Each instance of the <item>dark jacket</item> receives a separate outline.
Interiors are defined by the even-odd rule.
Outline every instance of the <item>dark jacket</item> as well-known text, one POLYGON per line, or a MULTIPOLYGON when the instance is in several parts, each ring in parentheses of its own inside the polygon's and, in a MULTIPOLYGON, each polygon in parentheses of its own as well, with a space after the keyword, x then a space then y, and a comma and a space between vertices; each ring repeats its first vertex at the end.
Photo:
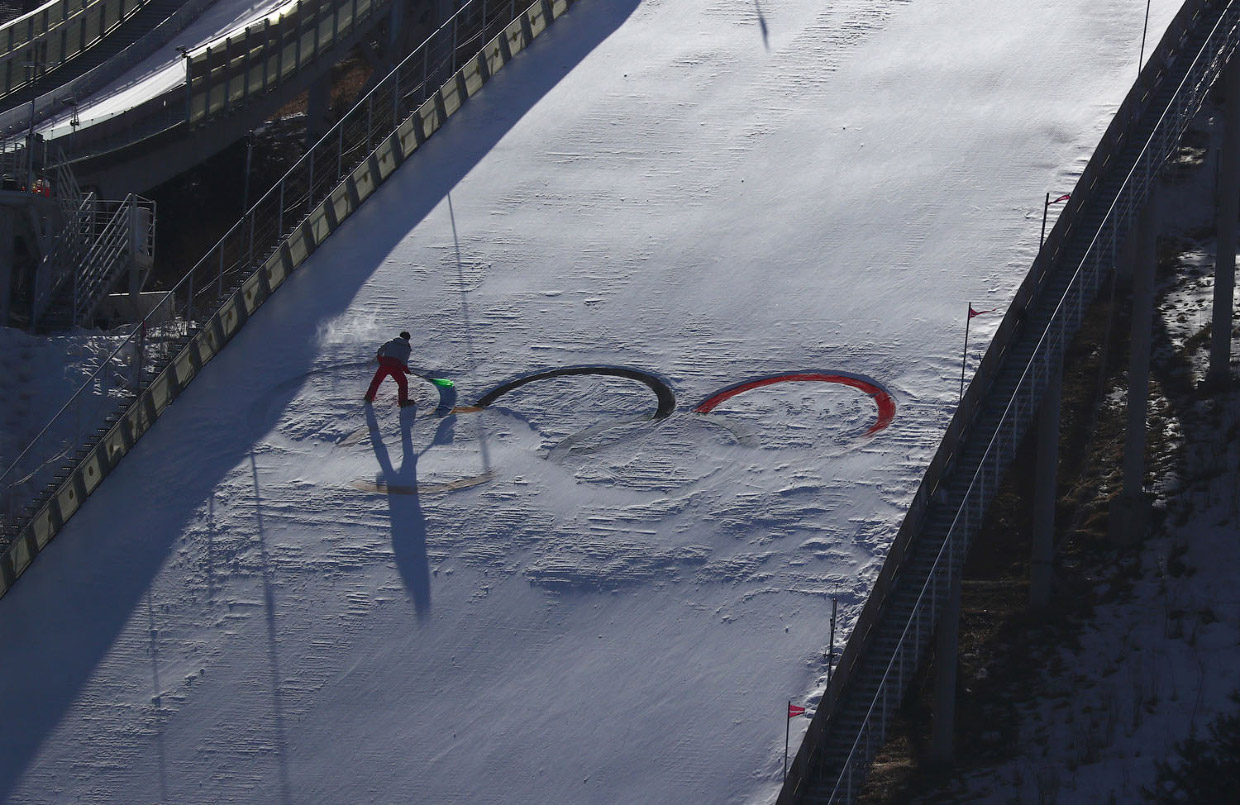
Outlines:
POLYGON ((385 357, 397 359, 402 365, 407 365, 411 352, 411 345, 409 341, 401 337, 397 337, 387 342, 378 349, 377 357, 385 357))

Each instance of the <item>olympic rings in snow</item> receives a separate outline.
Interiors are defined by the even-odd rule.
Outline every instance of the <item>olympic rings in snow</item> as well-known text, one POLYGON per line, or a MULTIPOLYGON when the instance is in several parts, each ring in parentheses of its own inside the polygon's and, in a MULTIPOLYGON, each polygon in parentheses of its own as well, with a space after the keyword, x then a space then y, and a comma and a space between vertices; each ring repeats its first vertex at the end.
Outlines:
MULTIPOLYGON (((481 412, 508 393, 532 382, 561 377, 582 376, 604 376, 635 380, 649 387, 656 397, 656 409, 652 414, 633 416, 620 421, 597 425, 567 438, 550 451, 549 457, 564 454, 580 441, 616 427, 667 418, 676 410, 675 394, 667 382, 653 373, 629 367, 602 365, 585 365, 544 370, 520 376, 496 386, 485 394, 474 405, 449 407, 451 403, 441 396, 441 407, 434 412, 436 416, 481 412)), ((878 382, 865 376, 843 372, 802 371, 763 376, 738 382, 716 391, 691 410, 696 414, 709 415, 724 402, 754 389, 789 382, 816 382, 843 385, 856 389, 872 398, 877 408, 876 420, 865 432, 865 436, 872 436, 887 428, 894 419, 896 406, 891 394, 878 382)), ((473 486, 491 479, 489 473, 460 481, 434 485, 420 485, 418 489, 382 485, 371 482, 355 482, 354 487, 368 491, 404 494, 445 491, 473 486)))
MULTIPOLYGON (((695 413, 708 414, 721 404, 731 398, 756 388, 787 382, 821 382, 844 385, 858 389, 872 398, 877 406, 876 422, 866 431, 866 435, 873 435, 887 428, 895 417, 895 403, 889 392, 874 380, 861 375, 843 372, 816 372, 791 372, 748 379, 726 387, 710 395, 693 409, 695 413)), ((497 386, 482 397, 474 405, 453 409, 453 413, 465 413, 483 410, 508 392, 532 382, 556 377, 590 375, 612 376, 637 380, 647 385, 656 395, 658 406, 650 419, 661 419, 671 415, 676 407, 675 396, 668 383, 652 373, 627 367, 596 365, 569 367, 542 371, 522 376, 497 386)))

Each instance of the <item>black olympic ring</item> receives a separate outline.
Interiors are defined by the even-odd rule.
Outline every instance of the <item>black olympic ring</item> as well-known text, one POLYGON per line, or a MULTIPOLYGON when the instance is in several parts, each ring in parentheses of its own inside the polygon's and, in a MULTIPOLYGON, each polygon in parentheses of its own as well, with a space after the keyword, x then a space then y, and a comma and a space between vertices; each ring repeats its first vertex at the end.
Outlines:
POLYGON ((652 419, 662 419, 672 414, 676 406, 675 395, 667 382, 652 373, 632 368, 602 365, 585 365, 546 370, 518 377, 496 387, 479 399, 470 410, 484 409, 507 393, 529 383, 545 379, 570 376, 589 375, 611 376, 636 380, 645 384, 655 393, 658 405, 652 419))

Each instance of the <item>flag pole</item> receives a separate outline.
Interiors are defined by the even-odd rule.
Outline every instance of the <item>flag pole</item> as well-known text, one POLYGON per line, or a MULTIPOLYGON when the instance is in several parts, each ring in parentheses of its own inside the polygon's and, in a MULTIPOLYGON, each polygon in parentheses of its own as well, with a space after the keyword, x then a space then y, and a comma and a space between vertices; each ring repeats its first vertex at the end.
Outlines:
POLYGON ((1048 211, 1050 203, 1058 203, 1068 201, 1072 194, 1065 194, 1061 195, 1052 201, 1049 197, 1049 192, 1046 192, 1039 245, 1039 254, 1045 240, 1045 232, 1048 219, 1048 211))
POLYGON ((971 318, 973 317, 971 303, 969 303, 966 318, 966 330, 962 360, 962 367, 960 385, 960 397, 958 403, 962 401, 965 379, 965 375, 967 359, 967 352, 969 337, 969 331, 971 323, 971 318))
POLYGON ((1048 212, 1050 201, 1049 196, 1049 192, 1047 192, 1045 197, 1039 245, 1039 251, 1044 243, 1046 224, 1047 224, 1048 212))
POLYGON ((1151 1, 1147 0, 1147 5, 1145 13, 1145 18, 1142 37, 1140 54, 1138 64, 1138 79, 1139 79, 1144 59, 1144 49, 1148 32, 1148 25, 1151 1))
POLYGON ((788 700, 787 705, 788 708, 785 712, 786 731, 785 742, 784 764, 783 769, 783 782, 786 783, 787 769, 787 760, 789 749, 790 726, 791 700, 788 700))
POLYGON ((837 615, 837 609, 838 599, 832 595, 832 614, 830 624, 830 641, 828 658, 827 677, 827 683, 828 689, 830 688, 832 673, 832 669, 834 662, 834 649, 837 615))

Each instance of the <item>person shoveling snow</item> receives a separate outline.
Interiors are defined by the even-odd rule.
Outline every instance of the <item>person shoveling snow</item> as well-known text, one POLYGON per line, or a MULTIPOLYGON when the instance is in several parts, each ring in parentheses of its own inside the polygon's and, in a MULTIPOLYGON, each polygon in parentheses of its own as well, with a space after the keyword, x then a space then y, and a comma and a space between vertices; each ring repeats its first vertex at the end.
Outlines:
POLYGON ((412 374, 407 364, 411 353, 410 333, 402 331, 399 336, 383 344, 376 353, 376 359, 379 364, 364 398, 367 403, 373 403, 378 389, 385 377, 391 375, 398 384, 399 405, 403 407, 416 404, 408 398, 408 386, 405 375, 412 374))

